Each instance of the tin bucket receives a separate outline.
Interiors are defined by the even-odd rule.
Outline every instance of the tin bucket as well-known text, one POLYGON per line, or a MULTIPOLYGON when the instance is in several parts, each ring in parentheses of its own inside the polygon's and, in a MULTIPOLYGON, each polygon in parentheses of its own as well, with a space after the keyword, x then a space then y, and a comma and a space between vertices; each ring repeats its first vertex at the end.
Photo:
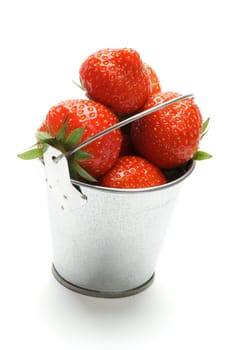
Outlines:
POLYGON ((47 186, 48 202, 51 226, 53 251, 53 273, 56 279, 64 286, 79 293, 97 297, 121 297, 135 294, 147 288, 153 281, 157 262, 164 239, 175 205, 181 187, 184 181, 191 173, 196 164, 191 160, 185 173, 174 181, 161 186, 143 189, 113 189, 90 185, 76 181, 70 180, 67 159, 61 156, 59 163, 53 160, 61 155, 58 150, 50 146, 44 155, 44 160, 47 186))

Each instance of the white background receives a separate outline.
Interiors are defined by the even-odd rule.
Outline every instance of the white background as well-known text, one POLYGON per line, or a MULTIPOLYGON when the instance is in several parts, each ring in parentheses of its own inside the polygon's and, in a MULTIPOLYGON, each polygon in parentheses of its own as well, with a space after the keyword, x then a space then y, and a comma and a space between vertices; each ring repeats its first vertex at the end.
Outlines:
POLYGON ((1 120, 1 226, 0 259, 1 292, 0 303, 1 337, 0 344, 2 349, 115 349, 232 349, 232 286, 231 163, 231 97, 232 89, 231 18, 230 1, 223 0, 219 1, 118 1, 41 1, 1 1, 0 17, 1 52, 0 56, 1 120), (59 285, 51 275, 52 251, 42 165, 38 161, 24 162, 15 155, 34 142, 34 132, 44 118, 51 105, 67 98, 80 97, 80 93, 70 78, 77 79, 80 64, 90 53, 105 47, 131 47, 139 51, 143 60, 153 66, 160 78, 163 90, 172 90, 182 93, 195 93, 196 99, 205 119, 211 117, 210 131, 201 147, 214 155, 213 159, 198 164, 194 173, 184 185, 159 260, 154 284, 144 292, 132 297, 114 300, 96 299, 76 294, 59 285))

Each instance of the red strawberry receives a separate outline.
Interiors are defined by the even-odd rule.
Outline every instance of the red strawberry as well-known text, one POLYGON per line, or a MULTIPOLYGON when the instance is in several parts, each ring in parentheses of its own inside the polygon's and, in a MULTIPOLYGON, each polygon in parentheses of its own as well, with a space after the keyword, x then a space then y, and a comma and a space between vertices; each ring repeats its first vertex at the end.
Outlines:
MULTIPOLYGON (((37 133, 37 137, 40 141, 41 135, 43 139, 49 138, 48 143, 53 144, 65 152, 66 151, 75 148, 75 146, 103 130, 118 122, 117 118, 109 109, 97 102, 86 100, 67 100, 52 107, 47 114, 46 119, 38 130, 46 133, 37 133)), ((92 180, 85 171, 86 171, 95 178, 99 177, 109 170, 113 165, 119 154, 122 139, 120 130, 116 130, 87 145, 71 158, 71 167, 72 173, 77 173, 88 180, 92 180)))
POLYGON ((144 67, 144 65, 140 58, 139 53, 132 49, 125 48, 123 49, 109 49, 101 50, 89 56, 82 64, 79 72, 81 84, 86 90, 88 94, 91 98, 104 104, 120 115, 125 115, 133 113, 143 106, 150 94, 150 83, 147 71, 144 67))
POLYGON ((43 132, 47 132, 48 131, 47 128, 46 121, 44 120, 41 125, 38 129, 38 131, 43 132))
POLYGON ((151 94, 155 94, 161 91, 161 88, 159 80, 153 68, 151 68, 148 64, 144 63, 144 66, 147 71, 150 80, 151 88, 151 94))
MULTIPOLYGON (((134 147, 139 153, 160 168, 169 168, 176 167, 186 162, 193 157, 198 148, 202 126, 202 117, 198 107, 191 97, 173 104, 132 123, 131 130, 131 136, 134 147)), ((165 92, 163 93, 159 93, 150 97, 144 107, 144 110, 181 95, 173 92, 165 92)))
POLYGON ((106 187, 121 188, 141 188, 152 187, 162 185, 166 183, 166 179, 160 170, 155 166, 150 163, 146 160, 140 157, 136 156, 124 156, 118 158, 114 165, 102 178, 99 185, 106 187))
POLYGON ((121 156, 128 155, 132 155, 134 153, 133 150, 132 144, 131 141, 130 136, 124 133, 122 133, 122 141, 120 153, 119 155, 121 156))

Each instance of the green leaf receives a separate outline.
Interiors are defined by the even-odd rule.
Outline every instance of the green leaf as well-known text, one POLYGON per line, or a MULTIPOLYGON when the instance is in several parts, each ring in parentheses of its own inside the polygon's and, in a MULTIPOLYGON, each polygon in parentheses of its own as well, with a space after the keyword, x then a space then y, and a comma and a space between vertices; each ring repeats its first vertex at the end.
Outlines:
POLYGON ((27 151, 17 155, 20 158, 26 160, 30 160, 38 158, 41 158, 46 150, 47 150, 48 145, 44 144, 43 145, 41 148, 33 148, 27 151))
POLYGON ((77 160, 83 160, 91 158, 93 158, 93 155, 90 154, 84 151, 80 150, 74 155, 74 159, 77 160))
POLYGON ((38 133, 37 131, 35 135, 39 142, 43 143, 53 139, 53 138, 49 133, 45 132, 43 132, 39 131, 38 133))
POLYGON ((65 146, 69 149, 74 147, 74 146, 78 144, 83 134, 84 130, 84 128, 78 128, 74 130, 73 130, 67 138, 65 142, 65 146))
POLYGON ((207 118, 203 123, 202 129, 201 131, 200 140, 204 138, 203 137, 207 134, 208 131, 207 127, 208 129, 210 118, 207 118))
POLYGON ((201 141, 206 134, 207 134, 208 130, 204 131, 206 132, 201 133, 200 138, 201 141))
POLYGON ((89 181, 96 182, 97 180, 92 176, 84 169, 77 163, 76 164, 76 168, 79 175, 83 178, 89 181))
POLYGON ((69 114, 68 112, 61 127, 56 137, 57 141, 63 143, 65 142, 65 138, 67 127, 67 120, 69 116, 69 114))
POLYGON ((64 123, 59 131, 59 132, 56 137, 57 141, 62 142, 64 142, 65 138, 65 136, 67 128, 67 124, 65 123, 64 123))
POLYGON ((208 153, 203 151, 197 150, 199 151, 196 151, 193 157, 194 160, 204 160, 208 159, 212 157, 213 156, 208 153))
POLYGON ((36 148, 34 149, 30 149, 30 150, 17 155, 20 158, 26 160, 30 160, 41 157, 43 153, 42 154, 42 149, 36 148))
POLYGON ((207 118, 204 122, 202 126, 201 135, 200 139, 202 140, 205 135, 206 135, 208 131, 207 129, 209 125, 210 118, 207 118))
POLYGON ((46 144, 43 144, 42 149, 43 155, 45 153, 48 148, 48 144, 44 143, 46 144))
POLYGON ((206 130, 207 129, 209 124, 210 118, 207 118, 203 123, 201 134, 203 134, 206 130))
POLYGON ((85 91, 85 90, 82 85, 78 83, 72 79, 72 82, 82 90, 85 91))
POLYGON ((94 182, 98 181, 93 177, 76 162, 77 161, 72 160, 69 164, 70 168, 70 172, 72 177, 76 177, 77 174, 84 179, 88 181, 94 182))

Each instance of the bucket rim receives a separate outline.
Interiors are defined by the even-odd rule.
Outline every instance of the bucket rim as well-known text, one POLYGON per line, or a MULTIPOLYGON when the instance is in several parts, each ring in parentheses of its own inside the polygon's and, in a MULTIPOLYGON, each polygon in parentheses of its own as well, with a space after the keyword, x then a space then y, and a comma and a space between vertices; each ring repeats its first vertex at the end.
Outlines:
POLYGON ((182 182, 192 173, 195 168, 196 164, 195 160, 191 159, 188 163, 189 163, 189 167, 187 171, 181 176, 174 180, 167 183, 163 185, 151 187, 141 188, 137 188, 131 189, 103 187, 103 186, 94 185, 82 182, 77 180, 71 179, 71 183, 78 186, 82 188, 89 188, 93 190, 106 192, 127 194, 129 193, 133 193, 150 192, 164 190, 168 188, 172 187, 182 182))

